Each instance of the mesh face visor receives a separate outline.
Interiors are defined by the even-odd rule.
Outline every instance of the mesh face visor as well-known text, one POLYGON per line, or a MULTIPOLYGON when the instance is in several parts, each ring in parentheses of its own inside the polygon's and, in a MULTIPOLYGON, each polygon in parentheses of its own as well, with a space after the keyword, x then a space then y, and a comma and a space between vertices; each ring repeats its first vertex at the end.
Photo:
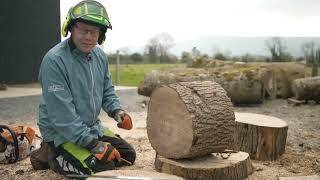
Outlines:
POLYGON ((101 3, 94 1, 84 1, 82 2, 81 2, 74 7, 72 9, 71 14, 70 12, 71 19, 80 19, 97 24, 105 28, 105 29, 109 28, 112 29, 111 22, 110 24, 109 18, 105 9, 101 3))

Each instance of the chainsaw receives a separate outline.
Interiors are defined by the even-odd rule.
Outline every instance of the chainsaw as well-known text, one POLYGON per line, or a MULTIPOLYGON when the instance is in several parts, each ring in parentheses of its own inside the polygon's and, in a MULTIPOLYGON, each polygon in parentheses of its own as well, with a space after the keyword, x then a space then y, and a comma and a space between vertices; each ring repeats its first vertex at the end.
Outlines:
POLYGON ((33 142, 35 136, 35 132, 32 128, 25 126, 18 126, 11 128, 8 126, 4 125, 0 125, 0 163, 4 164, 5 163, 14 163, 25 158, 29 156, 31 152, 34 147, 33 142))

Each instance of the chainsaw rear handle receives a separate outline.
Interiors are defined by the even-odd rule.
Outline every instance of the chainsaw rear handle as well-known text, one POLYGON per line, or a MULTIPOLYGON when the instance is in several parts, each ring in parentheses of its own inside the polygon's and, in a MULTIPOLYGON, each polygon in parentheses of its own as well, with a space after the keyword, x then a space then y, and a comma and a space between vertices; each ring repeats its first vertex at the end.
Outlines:
MULTIPOLYGON (((16 133, 9 127, 5 125, 0 125, 0 133, 1 133, 5 132, 4 131, 4 129, 8 130, 9 131, 11 135, 13 140, 13 144, 15 148, 15 158, 13 160, 9 160, 9 163, 14 163, 18 161, 19 157, 19 149, 17 137, 16 133)), ((3 137, 1 135, 1 134, 0 135, 1 137, 2 139, 3 137)))

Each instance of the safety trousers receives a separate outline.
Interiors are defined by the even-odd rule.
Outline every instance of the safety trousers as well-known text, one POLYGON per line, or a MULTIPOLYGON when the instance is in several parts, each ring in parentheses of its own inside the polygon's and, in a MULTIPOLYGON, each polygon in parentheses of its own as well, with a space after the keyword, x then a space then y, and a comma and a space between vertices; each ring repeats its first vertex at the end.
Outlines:
MULTIPOLYGON (((71 174, 90 175, 99 172, 107 170, 111 170, 121 166, 129 165, 122 161, 118 162, 117 160, 109 161, 103 160, 99 160, 87 149, 70 142, 68 142, 63 144, 56 148, 54 147, 53 143, 49 143, 54 152, 49 159, 49 165, 51 169, 61 174, 71 174)), ((132 163, 133 164, 136 158, 136 153, 133 147, 118 135, 114 134, 113 132, 106 128, 104 131, 104 136, 98 140, 103 141, 109 143, 118 150, 122 158, 132 163)))

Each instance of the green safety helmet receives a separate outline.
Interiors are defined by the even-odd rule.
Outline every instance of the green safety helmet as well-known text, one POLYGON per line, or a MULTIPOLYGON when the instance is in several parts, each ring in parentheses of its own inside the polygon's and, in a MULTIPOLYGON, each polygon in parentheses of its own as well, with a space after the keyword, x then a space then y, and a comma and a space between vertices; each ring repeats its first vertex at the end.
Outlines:
POLYGON ((103 5, 96 1, 92 0, 84 0, 79 3, 75 6, 70 8, 65 21, 64 22, 62 28, 62 34, 65 38, 68 34, 68 31, 70 31, 70 28, 78 21, 90 24, 99 27, 102 32, 99 37, 98 42, 98 44, 102 44, 104 42, 105 38, 105 34, 108 28, 112 29, 112 27, 109 18, 105 9, 103 5))

